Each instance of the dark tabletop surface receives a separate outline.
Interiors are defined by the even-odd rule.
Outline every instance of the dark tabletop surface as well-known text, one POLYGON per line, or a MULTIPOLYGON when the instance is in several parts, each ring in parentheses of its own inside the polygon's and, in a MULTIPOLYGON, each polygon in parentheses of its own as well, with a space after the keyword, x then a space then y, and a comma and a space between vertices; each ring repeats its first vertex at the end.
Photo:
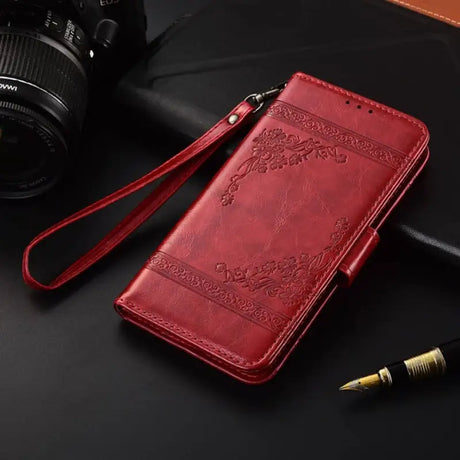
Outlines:
MULTIPOLYGON (((167 459, 218 458, 223 460, 298 458, 324 459, 459 458, 457 426, 460 416, 460 378, 453 375, 415 387, 374 394, 340 394, 336 388, 345 381, 459 335, 460 310, 458 288, 460 270, 418 253, 387 230, 382 232, 382 243, 352 288, 340 291, 330 302, 280 374, 272 382, 260 387, 245 387, 132 326, 123 323, 111 307, 114 300, 208 180, 210 171, 202 171, 124 246, 68 288, 52 295, 33 292, 23 284, 20 269, 22 250, 35 234, 76 210, 155 167, 180 147, 177 143, 109 106, 95 109, 73 172, 61 185, 43 197, 24 202, 0 202, 0 459, 167 459)), ((93 243, 131 208, 138 196, 59 235, 54 241, 41 246, 32 257, 36 274, 47 279, 93 243)), ((199 8, 205 1, 177 0, 159 1, 147 0, 152 38, 179 14, 199 8)))

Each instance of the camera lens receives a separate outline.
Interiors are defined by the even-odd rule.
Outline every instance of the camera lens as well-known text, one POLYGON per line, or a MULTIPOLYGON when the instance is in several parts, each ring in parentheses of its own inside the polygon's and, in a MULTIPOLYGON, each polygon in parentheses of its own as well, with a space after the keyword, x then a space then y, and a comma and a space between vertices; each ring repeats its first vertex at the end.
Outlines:
POLYGON ((36 195, 46 190, 56 182, 65 167, 67 160, 67 147, 64 139, 57 128, 38 113, 16 104, 0 102, 0 196, 4 198, 24 198, 36 195))
POLYGON ((28 130, 15 121, 12 121, 0 127, 0 162, 3 166, 0 172, 0 180, 9 182, 20 180, 24 177, 33 175, 40 170, 45 161, 46 155, 43 144, 39 143, 39 138, 32 130, 28 130), (31 149, 30 145, 38 145, 38 148, 31 149))
POLYGON ((16 198, 31 197, 49 189, 60 177, 68 165, 75 141, 82 128, 88 96, 88 67, 90 59, 90 48, 84 32, 71 19, 65 19, 52 11, 20 2, 12 9, 0 9, 0 198, 16 198))

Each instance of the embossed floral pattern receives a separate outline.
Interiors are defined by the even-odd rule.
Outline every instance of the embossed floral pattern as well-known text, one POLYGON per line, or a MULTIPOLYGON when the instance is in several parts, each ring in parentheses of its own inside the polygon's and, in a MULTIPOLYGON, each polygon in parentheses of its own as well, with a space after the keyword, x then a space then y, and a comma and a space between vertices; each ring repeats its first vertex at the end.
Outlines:
POLYGON ((307 295, 324 271, 332 262, 340 249, 343 240, 350 227, 348 218, 341 218, 336 222, 334 231, 330 236, 330 244, 321 252, 312 256, 303 253, 298 256, 287 257, 277 261, 273 260, 256 266, 230 268, 227 263, 217 263, 215 269, 223 278, 225 284, 236 284, 252 292, 261 291, 270 297, 278 297, 286 306, 295 306, 305 299, 307 295))
MULTIPOLYGON (((161 252, 157 252, 148 261, 146 267, 150 270, 154 271, 188 289, 222 306, 275 333, 280 333, 285 327, 289 321, 288 317, 246 297, 234 291, 231 287, 227 286, 183 262, 176 259, 170 255, 161 252)), ((242 272, 239 276, 236 272, 235 277, 243 276, 242 272)))
POLYGON ((291 105, 277 100, 267 111, 267 116, 271 117, 284 122, 299 129, 313 133, 357 153, 371 158, 383 164, 392 168, 397 169, 406 162, 407 157, 401 153, 359 134, 346 129, 291 105))
POLYGON ((238 167, 237 174, 231 177, 229 185, 222 196, 221 202, 223 206, 229 206, 234 202, 235 194, 240 189, 240 182, 253 172, 264 173, 276 170, 280 170, 288 166, 292 167, 313 159, 325 160, 329 159, 337 163, 346 163, 348 159, 347 155, 343 153, 339 153, 337 147, 326 145, 312 138, 303 139, 299 136, 285 133, 282 129, 277 128, 270 130, 264 129, 253 141, 252 156, 246 160, 238 167))

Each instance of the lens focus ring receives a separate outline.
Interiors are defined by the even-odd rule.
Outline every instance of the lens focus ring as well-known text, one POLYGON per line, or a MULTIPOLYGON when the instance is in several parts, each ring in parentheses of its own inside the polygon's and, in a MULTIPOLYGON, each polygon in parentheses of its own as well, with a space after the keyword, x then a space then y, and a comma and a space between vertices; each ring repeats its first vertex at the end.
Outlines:
POLYGON ((88 82, 84 69, 70 56, 68 51, 43 39, 15 33, 4 33, 0 33, 0 76, 25 81, 37 86, 58 98, 72 114, 77 124, 80 128, 85 116, 88 87, 88 82))

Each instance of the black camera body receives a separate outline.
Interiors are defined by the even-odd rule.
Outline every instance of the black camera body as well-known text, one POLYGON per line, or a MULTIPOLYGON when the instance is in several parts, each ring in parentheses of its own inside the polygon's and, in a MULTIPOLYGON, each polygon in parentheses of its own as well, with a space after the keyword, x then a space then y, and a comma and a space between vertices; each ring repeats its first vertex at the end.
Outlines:
POLYGON ((20 198, 34 196, 48 189, 59 179, 66 167, 84 123, 90 87, 106 89, 139 57, 146 45, 146 23, 143 0, 0 0, 0 198, 20 198))

